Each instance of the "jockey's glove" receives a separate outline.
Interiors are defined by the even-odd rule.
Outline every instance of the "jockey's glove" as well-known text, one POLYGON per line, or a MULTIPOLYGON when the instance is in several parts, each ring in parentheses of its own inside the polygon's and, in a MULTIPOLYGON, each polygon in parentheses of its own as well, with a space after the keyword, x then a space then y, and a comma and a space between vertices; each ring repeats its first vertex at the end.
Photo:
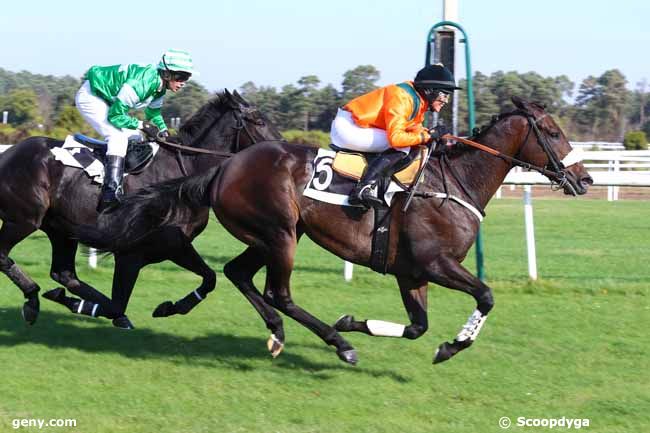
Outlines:
POLYGON ((157 126, 156 126, 152 123, 148 121, 144 121, 141 126, 140 129, 144 134, 146 138, 154 140, 160 132, 157 126))
POLYGON ((440 140, 440 138, 447 134, 451 133, 451 132, 446 126, 442 125, 437 125, 437 126, 428 130, 429 133, 433 142, 434 141, 440 140))
POLYGON ((165 130, 159 131, 156 137, 161 140, 166 141, 170 136, 170 134, 168 130, 166 128, 165 130))

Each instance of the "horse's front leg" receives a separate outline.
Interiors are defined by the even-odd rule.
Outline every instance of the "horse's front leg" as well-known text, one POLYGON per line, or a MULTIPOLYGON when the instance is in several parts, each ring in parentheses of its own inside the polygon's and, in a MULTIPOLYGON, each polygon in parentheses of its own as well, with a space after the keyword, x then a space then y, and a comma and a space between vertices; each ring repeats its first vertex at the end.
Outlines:
POLYGON ((75 259, 78 242, 64 235, 47 231, 52 247, 52 261, 50 273, 51 278, 66 288, 57 288, 44 293, 42 297, 65 306, 73 313, 96 317, 102 316, 112 319, 117 317, 111 300, 100 292, 80 279, 76 275, 75 259), (67 289, 79 298, 67 296, 65 290, 67 289))
POLYGON ((467 348, 474 342, 486 320, 488 314, 494 305, 492 290, 478 278, 474 276, 453 258, 443 257, 438 257, 426 268, 429 280, 434 283, 452 289, 461 291, 470 295, 476 300, 477 307, 455 338, 452 342, 444 342, 438 348, 434 356, 433 363, 439 363, 447 360, 462 350, 467 348))
MULTIPOLYGON (((201 285, 181 299, 175 302, 170 301, 166 301, 160 304, 152 313, 153 317, 166 317, 177 314, 187 314, 213 291, 216 285, 216 274, 205 262, 194 248, 189 239, 183 237, 178 246, 167 252, 170 256, 168 258, 178 265, 202 277, 202 281, 201 285)), ((169 244, 165 247, 169 250, 169 244)))
POLYGON ((427 310, 427 291, 428 281, 416 280, 406 277, 396 277, 399 285, 403 302, 411 323, 406 325, 380 320, 367 320, 359 321, 355 320, 353 316, 349 315, 342 316, 334 325, 335 329, 342 332, 361 332, 373 336, 396 337, 402 337, 410 339, 416 339, 425 333, 428 329, 427 310))

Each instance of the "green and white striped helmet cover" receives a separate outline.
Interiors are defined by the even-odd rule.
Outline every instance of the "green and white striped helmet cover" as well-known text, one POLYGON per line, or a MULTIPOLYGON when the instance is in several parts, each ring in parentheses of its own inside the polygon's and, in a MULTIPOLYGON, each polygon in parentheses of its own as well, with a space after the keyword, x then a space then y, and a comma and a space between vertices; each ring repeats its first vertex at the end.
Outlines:
POLYGON ((168 69, 172 71, 180 71, 192 74, 196 74, 190 54, 186 50, 172 49, 168 49, 163 55, 157 67, 160 70, 164 70, 168 69))

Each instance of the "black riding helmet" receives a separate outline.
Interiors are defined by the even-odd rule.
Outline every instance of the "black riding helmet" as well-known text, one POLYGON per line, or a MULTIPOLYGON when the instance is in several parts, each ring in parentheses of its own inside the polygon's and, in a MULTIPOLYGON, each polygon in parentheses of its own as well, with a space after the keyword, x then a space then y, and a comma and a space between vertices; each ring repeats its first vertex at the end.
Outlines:
POLYGON ((448 94, 452 93, 455 89, 462 89, 456 85, 453 75, 446 67, 441 64, 436 64, 427 66, 419 71, 414 80, 414 88, 426 99, 428 103, 432 103, 438 95, 438 92, 443 92, 448 94))

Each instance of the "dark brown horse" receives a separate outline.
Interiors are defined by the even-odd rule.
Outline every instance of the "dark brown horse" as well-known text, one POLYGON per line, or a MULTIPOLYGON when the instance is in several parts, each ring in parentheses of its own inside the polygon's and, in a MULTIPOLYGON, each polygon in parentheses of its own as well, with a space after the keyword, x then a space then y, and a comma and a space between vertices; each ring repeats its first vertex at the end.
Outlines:
MULTIPOLYGON (((302 194, 314 171, 312 163, 317 151, 311 148, 276 142, 257 145, 243 151, 205 174, 149 190, 171 204, 165 211, 168 215, 210 203, 220 222, 235 236, 249 246, 243 253, 225 265, 224 273, 248 299, 262 317, 271 333, 268 346, 274 357, 283 349, 285 337, 282 321, 276 308, 305 326, 330 345, 335 346, 339 357, 347 363, 357 363, 356 352, 338 332, 356 331, 376 336, 418 338, 427 331, 427 287, 429 282, 469 294, 476 300, 476 309, 453 341, 440 344, 433 361, 441 363, 472 344, 494 305, 491 289, 461 265, 476 237, 479 226, 477 215, 458 203, 437 198, 435 193, 445 191, 483 210, 512 167, 511 162, 477 150, 460 146, 448 154, 449 166, 432 159, 426 168, 425 180, 407 212, 400 211, 406 196, 397 197, 391 211, 392 220, 386 272, 395 275, 410 322, 404 325, 377 320, 360 321, 345 315, 333 326, 324 323, 294 303, 291 296, 290 282, 296 245, 301 235, 306 234, 321 246, 340 257, 361 265, 369 266, 374 227, 373 212, 319 202, 302 194), (253 285, 253 277, 264 265, 267 273, 263 294, 253 285), (193 200, 170 200, 180 192, 197 191, 193 200)), ((562 131, 541 106, 513 98, 517 110, 500 116, 473 139, 526 163, 546 168, 554 180, 560 181, 566 194, 584 194, 592 181, 581 162, 565 168, 561 162, 572 150, 562 131)), ((119 235, 124 239, 138 236, 129 226, 119 235)), ((139 203, 143 208, 134 212, 146 214, 146 207, 152 197, 139 203)))
MULTIPOLYGON (((205 263, 191 245, 191 241, 206 226, 208 213, 202 210, 195 214, 192 223, 180 229, 166 230, 156 242, 150 242, 149 248, 136 254, 116 255, 116 270, 113 283, 113 291, 121 294, 118 298, 125 299, 124 304, 116 304, 83 281, 76 275, 75 260, 77 241, 72 236, 73 230, 80 224, 95 225, 97 218, 96 208, 100 186, 96 184, 80 169, 67 167, 56 161, 49 149, 62 145, 60 141, 44 137, 32 137, 12 147, 0 156, 0 219, 4 220, 0 233, 0 270, 23 291, 26 301, 23 307, 23 317, 30 324, 36 320, 39 311, 38 286, 9 256, 13 247, 39 228, 46 233, 52 245, 51 277, 81 299, 66 297, 63 288, 48 292, 47 298, 63 304, 75 312, 91 315, 101 315, 114 319, 126 319, 118 322, 115 326, 128 326, 128 319, 124 317, 124 310, 139 271, 145 265, 168 259, 202 277, 202 283, 192 296, 185 298, 183 310, 196 304, 198 297, 203 297, 215 287, 216 275, 205 263)), ((238 95, 226 91, 209 102, 179 129, 179 139, 186 145, 204 150, 236 152, 262 140, 281 138, 279 132, 271 125, 266 123, 265 118, 238 95)), ((150 166, 139 174, 130 175, 124 180, 127 194, 147 185, 204 171, 223 160, 224 156, 178 149, 162 145, 150 166)))

